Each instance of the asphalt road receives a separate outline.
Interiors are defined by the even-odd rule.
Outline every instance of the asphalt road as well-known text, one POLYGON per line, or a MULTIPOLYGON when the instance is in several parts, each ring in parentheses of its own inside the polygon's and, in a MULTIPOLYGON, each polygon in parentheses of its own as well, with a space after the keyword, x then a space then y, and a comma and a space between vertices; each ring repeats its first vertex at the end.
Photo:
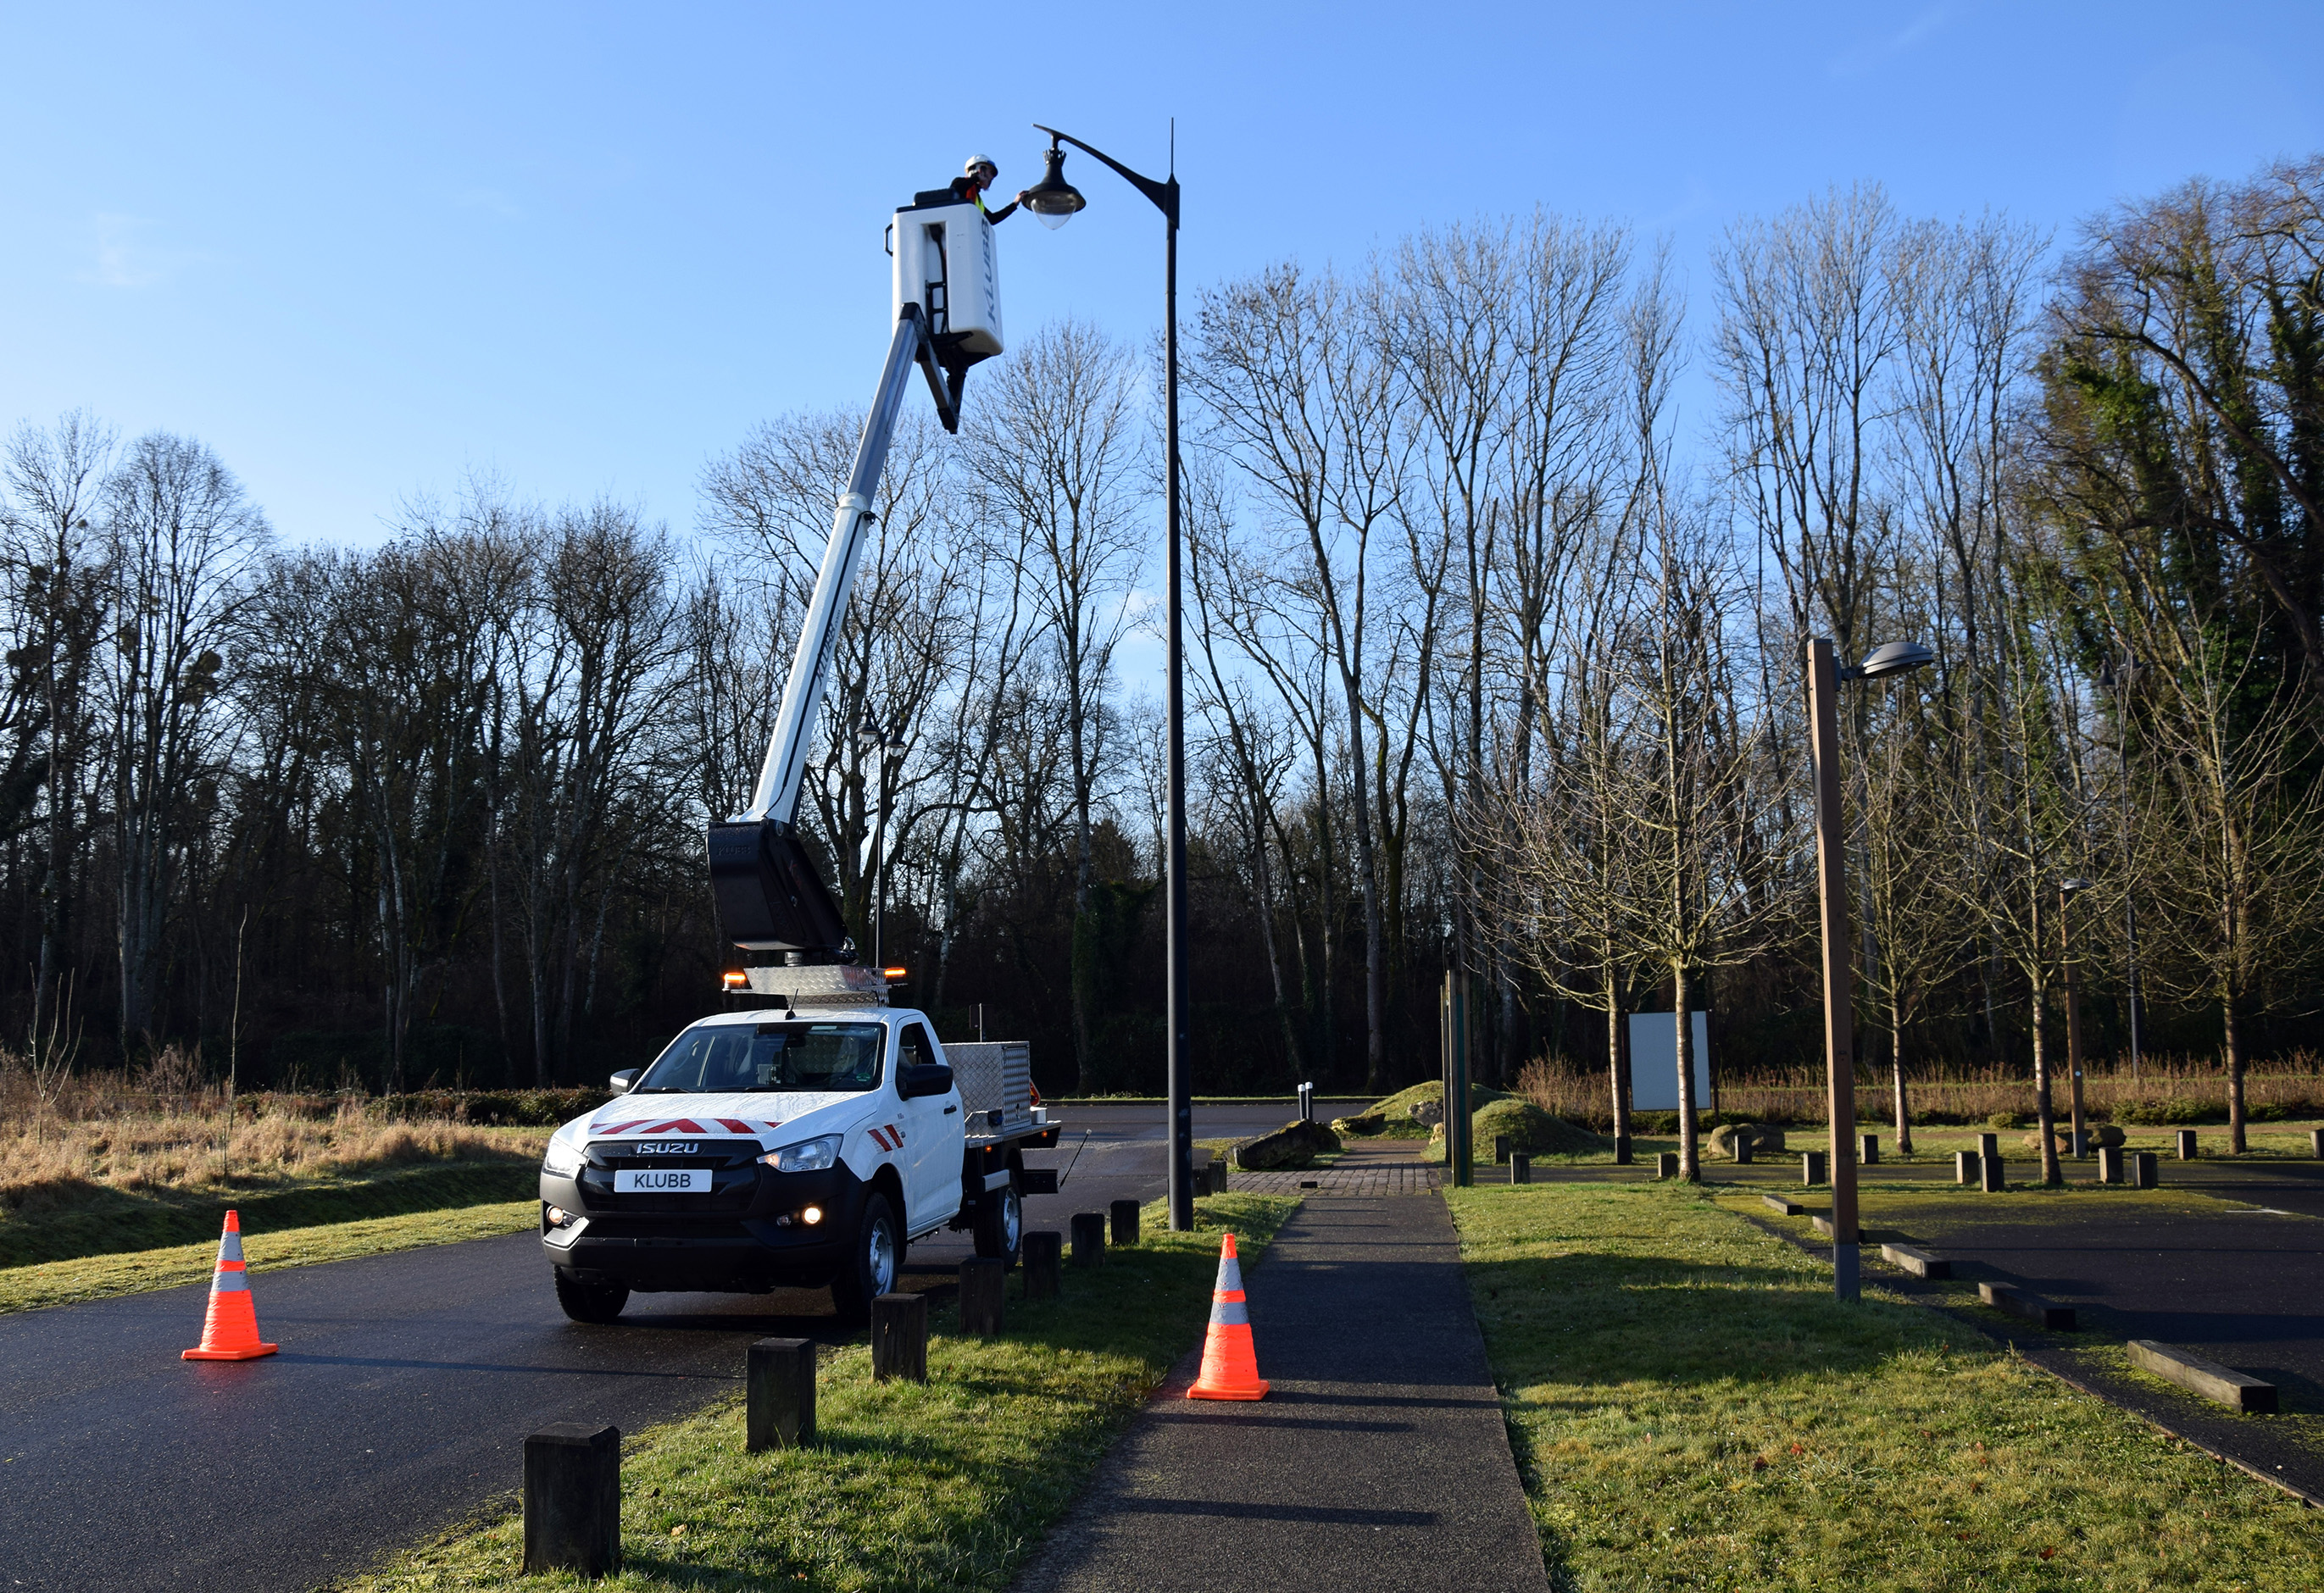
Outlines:
MULTIPOLYGON (((740 1385, 746 1343, 763 1335, 831 1336, 827 1290, 757 1296, 635 1295, 619 1325, 591 1328, 560 1315, 537 1238, 521 1235, 253 1275, 260 1328, 281 1353, 240 1365, 181 1362, 178 1352, 198 1338, 208 1285, 0 1317, 0 1587, 136 1593, 214 1586, 254 1593, 298 1593, 423 1537, 520 1483, 521 1437, 550 1422, 611 1421, 628 1432, 683 1413, 740 1385)), ((1028 1227, 1067 1229, 1070 1214, 1162 1192, 1167 1143, 1160 1107, 1061 1108, 1067 1128, 1058 1149, 1028 1160, 1071 1170, 1059 1194, 1027 1201, 1028 1227)), ((946 1234, 910 1248, 905 1286, 939 1287, 973 1250, 969 1236, 946 1234)), ((1195 1109, 1198 1137, 1240 1137, 1278 1127, 1292 1112, 1287 1104, 1195 1109)))

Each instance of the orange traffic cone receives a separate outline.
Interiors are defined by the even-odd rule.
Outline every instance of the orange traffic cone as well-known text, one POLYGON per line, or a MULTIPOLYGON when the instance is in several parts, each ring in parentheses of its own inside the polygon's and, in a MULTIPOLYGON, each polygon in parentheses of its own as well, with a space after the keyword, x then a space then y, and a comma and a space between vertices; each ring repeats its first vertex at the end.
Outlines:
POLYGON ((1257 1375, 1254 1344, 1233 1236, 1230 1231, 1224 1237, 1201 1371, 1186 1395, 1190 1398, 1256 1401, 1264 1397, 1270 1385, 1257 1375))
POLYGON ((181 1358, 205 1360, 244 1360, 275 1353, 280 1346, 260 1341, 243 1253, 237 1211, 229 1211, 226 1216, 201 1345, 181 1352, 181 1358))

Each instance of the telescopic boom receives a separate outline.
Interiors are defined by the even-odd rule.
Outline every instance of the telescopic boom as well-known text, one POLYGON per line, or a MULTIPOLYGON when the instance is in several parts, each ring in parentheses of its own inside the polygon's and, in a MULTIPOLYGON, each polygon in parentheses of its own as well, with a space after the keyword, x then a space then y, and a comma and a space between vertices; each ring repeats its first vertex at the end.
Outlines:
POLYGON ((723 940, 742 952, 779 952, 791 962, 851 961, 854 949, 835 902, 795 827, 807 752, 892 437, 915 365, 923 373, 946 432, 955 432, 967 366, 1002 351, 991 226, 976 207, 938 189, 895 214, 895 330, 844 489, 835 506, 832 529, 751 806, 727 821, 708 826, 707 852, 723 940))

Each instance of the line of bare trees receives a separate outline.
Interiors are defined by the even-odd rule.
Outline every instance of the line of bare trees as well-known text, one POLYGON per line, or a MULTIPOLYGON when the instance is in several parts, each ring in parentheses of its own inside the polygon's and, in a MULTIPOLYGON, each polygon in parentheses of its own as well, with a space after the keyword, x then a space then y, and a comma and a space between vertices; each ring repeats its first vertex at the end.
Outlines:
MULTIPOLYGON (((1618 227, 1538 216, 1425 230, 1356 269, 1285 262, 1199 292, 1186 329, 1197 1066, 1204 1089, 1393 1085, 1433 1070, 1434 982, 1457 963, 1487 997, 1481 1073, 1508 1080, 1530 1061, 1606 1071, 1608 1117, 1627 1144, 1626 1016, 1674 1011, 1688 1173, 1697 1122, 1689 1012, 1711 1009, 1720 1066, 1794 1066, 1816 1054, 1801 648, 1829 634, 1848 659, 1901 638, 1937 649, 1934 672, 1849 691, 1844 729, 1864 1064, 1886 1073, 1909 1139, 1912 1078, 1971 1061, 2024 1069, 2048 1123, 2058 999, 2070 957, 2097 1048, 2123 1049, 2135 993, 2148 1049, 2218 1045, 2241 1144, 2241 1076, 2253 1050, 2300 1042, 2319 983, 2319 668, 2324 668, 2319 170, 2311 161, 2123 208, 2065 249, 2007 219, 1914 220, 1864 186, 1729 229, 1692 322, 1665 257, 1618 227), (1680 413, 1691 366, 1714 412, 1680 413)), ((375 550, 283 549, 219 460, 187 438, 119 440, 83 416, 19 430, 7 453, 0 760, 0 952, 23 967, 11 1018, 38 1065, 192 1037, 229 1064, 415 1083, 576 1079, 634 1054, 706 1005, 719 959, 699 870, 699 826, 746 797, 859 418, 810 413, 769 420, 704 469, 696 539, 675 539, 617 503, 540 508, 492 482, 403 509, 375 550)), ((978 371, 962 437, 908 427, 892 453, 802 805, 862 944, 886 861, 885 944, 947 1031, 1029 1034, 1045 1089, 1151 1089, 1159 1064, 1159 714, 1124 662, 1149 648, 1160 455, 1144 352, 1065 322, 978 371)))

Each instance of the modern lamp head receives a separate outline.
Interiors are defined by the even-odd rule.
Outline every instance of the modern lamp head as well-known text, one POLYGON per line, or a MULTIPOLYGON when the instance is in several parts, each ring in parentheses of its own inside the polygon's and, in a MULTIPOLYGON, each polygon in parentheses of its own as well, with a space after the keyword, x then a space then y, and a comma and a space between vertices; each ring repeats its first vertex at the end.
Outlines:
POLYGON ((1074 214, 1086 207, 1086 198, 1064 178, 1063 167, 1065 153, 1055 141, 1045 154, 1046 169, 1041 180, 1025 193, 1022 203, 1047 229, 1061 227, 1074 214))
POLYGON ((1851 673, 1858 678, 1875 678, 1908 672, 1932 664, 1936 658, 1934 651, 1925 645, 1914 642, 1894 642, 1878 647, 1851 673))
POLYGON ((2060 889, 2061 892, 2070 894, 2094 888, 2094 881, 2083 877, 2070 877, 2060 880, 2060 889))

